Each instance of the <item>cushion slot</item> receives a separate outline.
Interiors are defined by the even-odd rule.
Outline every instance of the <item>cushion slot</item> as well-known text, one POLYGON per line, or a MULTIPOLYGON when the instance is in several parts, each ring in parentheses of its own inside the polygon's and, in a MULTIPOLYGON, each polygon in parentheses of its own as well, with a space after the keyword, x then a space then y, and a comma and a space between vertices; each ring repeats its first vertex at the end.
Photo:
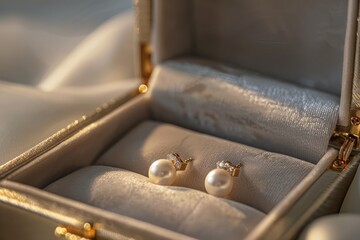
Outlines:
POLYGON ((221 239, 225 237, 228 239, 241 239, 256 226, 266 214, 245 205, 228 200, 220 199, 198 191, 182 187, 169 186, 161 186, 150 183, 147 178, 138 174, 117 168, 102 166, 91 166, 79 170, 49 185, 45 190, 73 199, 83 202, 117 213, 125 215, 201 239, 221 239))
POLYGON ((184 158, 192 157, 196 160, 192 161, 184 172, 178 172, 174 185, 187 187, 199 190, 204 191, 204 180, 208 172, 216 167, 216 162, 220 160, 225 160, 243 164, 239 177, 234 178, 234 187, 229 199, 235 200, 265 212, 269 211, 295 186, 311 171, 314 165, 298 159, 283 155, 269 152, 192 131, 169 124, 152 121, 144 121, 115 144, 106 152, 100 157, 96 164, 116 167, 132 171, 147 176, 149 167, 155 159, 166 158, 167 153, 177 152, 184 158))

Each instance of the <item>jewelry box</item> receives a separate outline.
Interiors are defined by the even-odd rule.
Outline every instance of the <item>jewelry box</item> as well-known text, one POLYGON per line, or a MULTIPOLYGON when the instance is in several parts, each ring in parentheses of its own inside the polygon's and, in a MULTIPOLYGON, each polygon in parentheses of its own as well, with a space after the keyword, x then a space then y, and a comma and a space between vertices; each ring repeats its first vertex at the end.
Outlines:
POLYGON ((136 0, 143 83, 139 88, 140 94, 124 104, 115 101, 102 106, 92 115, 72 125, 1 167, 0 198, 0 238, 49 239, 56 237, 67 239, 185 239, 189 238, 212 239, 294 239, 312 219, 339 211, 341 204, 358 166, 359 133, 360 115, 358 111, 359 43, 357 36, 359 7, 358 0, 281 1, 277 0, 210 0, 136 0), (178 173, 173 186, 159 186, 148 181, 147 175, 150 164, 172 152, 194 159, 184 171, 178 173), (229 196, 223 199, 206 194, 204 183, 207 174, 222 160, 241 165, 238 177, 234 177, 234 185, 229 196))

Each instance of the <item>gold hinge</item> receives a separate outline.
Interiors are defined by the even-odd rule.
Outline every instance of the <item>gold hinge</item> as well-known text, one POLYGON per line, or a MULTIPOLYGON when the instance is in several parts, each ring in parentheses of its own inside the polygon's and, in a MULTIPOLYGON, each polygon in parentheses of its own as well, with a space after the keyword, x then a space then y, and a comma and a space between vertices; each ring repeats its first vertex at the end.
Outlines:
POLYGON ((334 170, 338 171, 342 171, 346 167, 349 162, 350 156, 354 148, 356 142, 358 141, 351 137, 347 137, 344 141, 340 148, 339 152, 338 157, 333 163, 331 167, 334 170))
POLYGON ((79 228, 71 226, 65 226, 61 225, 55 228, 55 236, 59 238, 59 239, 76 240, 90 240, 95 239, 96 232, 95 230, 90 223, 84 223, 83 228, 79 228))
MULTIPOLYGON (((143 86, 147 86, 149 79, 153 69, 152 58, 151 34, 152 30, 152 0, 134 0, 136 20, 137 38, 138 38, 140 58, 140 73, 143 80, 143 86)), ((142 86, 141 90, 139 87, 139 92, 142 93, 144 92, 142 90, 146 88, 142 86)))
POLYGON ((153 69, 152 58, 152 48, 150 44, 146 43, 140 43, 140 66, 141 76, 143 80, 143 83, 147 85, 153 69))
POLYGON ((330 143, 331 146, 339 148, 339 154, 337 159, 332 163, 331 169, 338 171, 341 171, 346 168, 351 159, 351 154, 356 151, 359 151, 360 147, 360 111, 353 111, 352 116, 350 120, 350 125, 347 127, 337 126, 337 128, 334 132, 331 138, 330 143))

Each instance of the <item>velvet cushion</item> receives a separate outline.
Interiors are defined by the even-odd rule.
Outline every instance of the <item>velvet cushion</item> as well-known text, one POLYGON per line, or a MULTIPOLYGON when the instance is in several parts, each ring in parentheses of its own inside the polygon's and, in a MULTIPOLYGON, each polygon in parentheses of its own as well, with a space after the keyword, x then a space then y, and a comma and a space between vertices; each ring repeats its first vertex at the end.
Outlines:
POLYGON ((152 75, 150 96, 151 106, 154 118, 188 128, 212 134, 251 146, 296 157, 316 164, 327 150, 330 137, 335 127, 338 117, 338 110, 339 98, 311 89, 307 89, 253 72, 241 69, 234 69, 209 60, 189 58, 184 58, 165 62, 157 67, 152 75))
POLYGON ((63 196, 83 202, 117 213, 128 216, 170 229, 196 238, 205 239, 242 239, 266 214, 243 204, 228 200, 214 197, 199 191, 193 190, 188 188, 173 186, 161 186, 150 183, 146 177, 126 170, 104 166, 90 166, 79 170, 49 185, 46 190, 63 196))
POLYGON ((191 157, 195 159, 187 168, 186 171, 178 172, 174 185, 179 186, 183 186, 195 189, 205 191, 204 184, 204 180, 209 171, 216 168, 216 162, 220 160, 227 160, 236 163, 243 163, 239 177, 234 178, 234 186, 229 198, 238 201, 265 212, 269 211, 295 186, 312 170, 313 164, 284 155, 269 152, 185 129, 174 125, 153 121, 144 121, 132 130, 115 144, 100 157, 95 164, 111 166, 129 170, 147 176, 149 167, 155 159, 165 158, 168 153, 175 152, 179 153, 183 158, 191 157))

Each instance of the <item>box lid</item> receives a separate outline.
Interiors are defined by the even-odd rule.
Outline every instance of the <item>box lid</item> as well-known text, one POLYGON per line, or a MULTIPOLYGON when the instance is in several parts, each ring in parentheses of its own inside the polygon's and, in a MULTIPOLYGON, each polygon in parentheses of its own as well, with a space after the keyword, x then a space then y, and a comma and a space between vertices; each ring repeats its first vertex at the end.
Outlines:
POLYGON ((261 0, 253 1, 249 0, 235 1, 231 0, 223 1, 211 1, 197 0, 175 1, 153 0, 153 24, 152 41, 154 49, 153 58, 156 64, 181 56, 193 56, 215 60, 222 64, 226 64, 257 72, 275 78, 342 97, 339 124, 346 126, 349 122, 349 116, 351 84, 354 73, 354 61, 358 5, 358 0, 339 0, 310 2, 296 1, 275 1, 261 0))
MULTIPOLYGON (((354 72, 358 7, 358 0, 324 1, 311 2, 295 1, 268 1, 260 0, 256 1, 244 0, 210 1, 198 0, 174 1, 154 0, 151 11, 153 19, 151 42, 153 46, 153 59, 155 64, 161 64, 166 61, 185 56, 211 60, 222 65, 228 65, 258 73, 280 81, 309 88, 336 96, 341 96, 338 125, 343 126, 350 126, 352 91, 354 72)), ((150 1, 137 1, 148 2, 147 7, 151 6, 150 1)))

